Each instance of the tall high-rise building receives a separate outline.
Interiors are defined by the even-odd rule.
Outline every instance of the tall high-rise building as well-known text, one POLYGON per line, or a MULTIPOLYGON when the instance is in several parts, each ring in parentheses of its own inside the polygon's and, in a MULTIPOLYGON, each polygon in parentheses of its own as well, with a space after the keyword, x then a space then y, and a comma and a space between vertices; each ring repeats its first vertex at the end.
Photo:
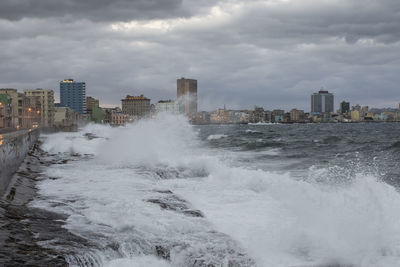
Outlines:
POLYGON ((340 104, 340 113, 342 114, 349 113, 350 111, 350 103, 348 102, 342 101, 340 104))
POLYGON ((142 95, 138 96, 133 96, 127 95, 126 98, 121 100, 122 104, 122 113, 134 116, 141 117, 148 115, 150 112, 150 102, 151 100, 147 98, 142 95))
POLYGON ((86 114, 86 82, 76 82, 72 79, 65 79, 62 81, 60 81, 60 105, 66 107, 73 109, 77 113, 82 115, 86 114))
POLYGON ((197 80, 193 79, 188 79, 182 78, 177 80, 177 100, 178 102, 182 107, 183 112, 187 115, 197 113, 197 80))
POLYGON ((333 94, 326 91, 321 90, 317 93, 313 93, 311 96, 311 112, 314 113, 329 113, 334 112, 334 98, 333 94))
POLYGON ((35 89, 33 90, 24 90, 25 95, 30 98, 36 98, 40 104, 36 105, 37 108, 38 109, 30 112, 37 112, 37 115, 41 116, 40 117, 40 124, 42 127, 46 127, 53 126, 54 122, 55 107, 54 106, 54 91, 52 90, 35 89))

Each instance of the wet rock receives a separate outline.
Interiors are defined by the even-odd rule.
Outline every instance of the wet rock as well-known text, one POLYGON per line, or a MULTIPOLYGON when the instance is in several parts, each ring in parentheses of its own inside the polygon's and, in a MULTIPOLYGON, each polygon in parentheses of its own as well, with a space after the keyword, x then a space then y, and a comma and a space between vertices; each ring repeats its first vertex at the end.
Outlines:
POLYGON ((158 256, 166 260, 170 260, 170 249, 164 246, 158 245, 155 246, 157 256, 158 256))
POLYGON ((99 138, 99 137, 92 133, 85 133, 84 136, 89 140, 95 139, 99 138))
POLYGON ((167 190, 162 193, 163 195, 158 198, 148 199, 146 200, 147 202, 156 204, 159 206, 163 209, 174 211, 181 213, 188 216, 199 217, 204 217, 204 216, 201 212, 201 211, 190 208, 189 203, 186 201, 173 194, 171 191, 167 190))
POLYGON ((12 187, 9 193, 6 198, 7 198, 8 201, 12 201, 14 198, 16 191, 15 187, 12 187))

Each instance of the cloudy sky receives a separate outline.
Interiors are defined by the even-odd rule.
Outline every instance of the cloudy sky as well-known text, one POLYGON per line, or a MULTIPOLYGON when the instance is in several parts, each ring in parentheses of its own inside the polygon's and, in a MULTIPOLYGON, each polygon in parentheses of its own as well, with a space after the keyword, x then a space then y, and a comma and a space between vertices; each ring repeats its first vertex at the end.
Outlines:
POLYGON ((335 109, 341 100, 377 107, 395 107, 400 101, 400 0, 394 0, 46 0, 0 0, 0 86, 21 89, 38 88, 54 89, 58 97, 59 81, 67 77, 87 82, 87 94, 100 99, 101 104, 118 105, 121 98, 128 94, 134 95, 143 94, 151 98, 153 102, 162 99, 174 99, 176 95, 176 79, 182 77, 198 79, 199 109, 208 110, 225 105, 230 108, 251 108, 256 104, 267 109, 280 108, 298 108, 310 111, 310 94, 323 87, 335 94, 335 109))

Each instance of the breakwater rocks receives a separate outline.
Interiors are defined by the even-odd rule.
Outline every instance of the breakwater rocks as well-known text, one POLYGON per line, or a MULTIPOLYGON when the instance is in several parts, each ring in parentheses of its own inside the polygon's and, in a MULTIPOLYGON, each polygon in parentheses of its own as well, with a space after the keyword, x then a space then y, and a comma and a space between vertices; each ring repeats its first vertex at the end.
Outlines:
POLYGON ((28 152, 32 147, 38 139, 40 133, 38 129, 33 130, 25 130, 8 133, 0 136, 0 196, 2 196, 6 191, 12 177, 12 174, 17 171, 17 170, 23 161, 28 152))

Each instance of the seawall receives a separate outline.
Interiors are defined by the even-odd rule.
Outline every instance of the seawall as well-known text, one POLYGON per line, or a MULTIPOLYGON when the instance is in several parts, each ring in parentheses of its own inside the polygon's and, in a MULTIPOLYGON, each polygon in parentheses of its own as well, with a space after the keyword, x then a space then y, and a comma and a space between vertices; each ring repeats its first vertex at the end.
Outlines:
POLYGON ((30 149, 38 139, 40 132, 38 128, 34 130, 23 130, 5 134, 1 135, 0 133, 0 196, 4 195, 5 192, 11 180, 13 173, 18 170, 19 166, 23 161, 26 155, 30 149))

